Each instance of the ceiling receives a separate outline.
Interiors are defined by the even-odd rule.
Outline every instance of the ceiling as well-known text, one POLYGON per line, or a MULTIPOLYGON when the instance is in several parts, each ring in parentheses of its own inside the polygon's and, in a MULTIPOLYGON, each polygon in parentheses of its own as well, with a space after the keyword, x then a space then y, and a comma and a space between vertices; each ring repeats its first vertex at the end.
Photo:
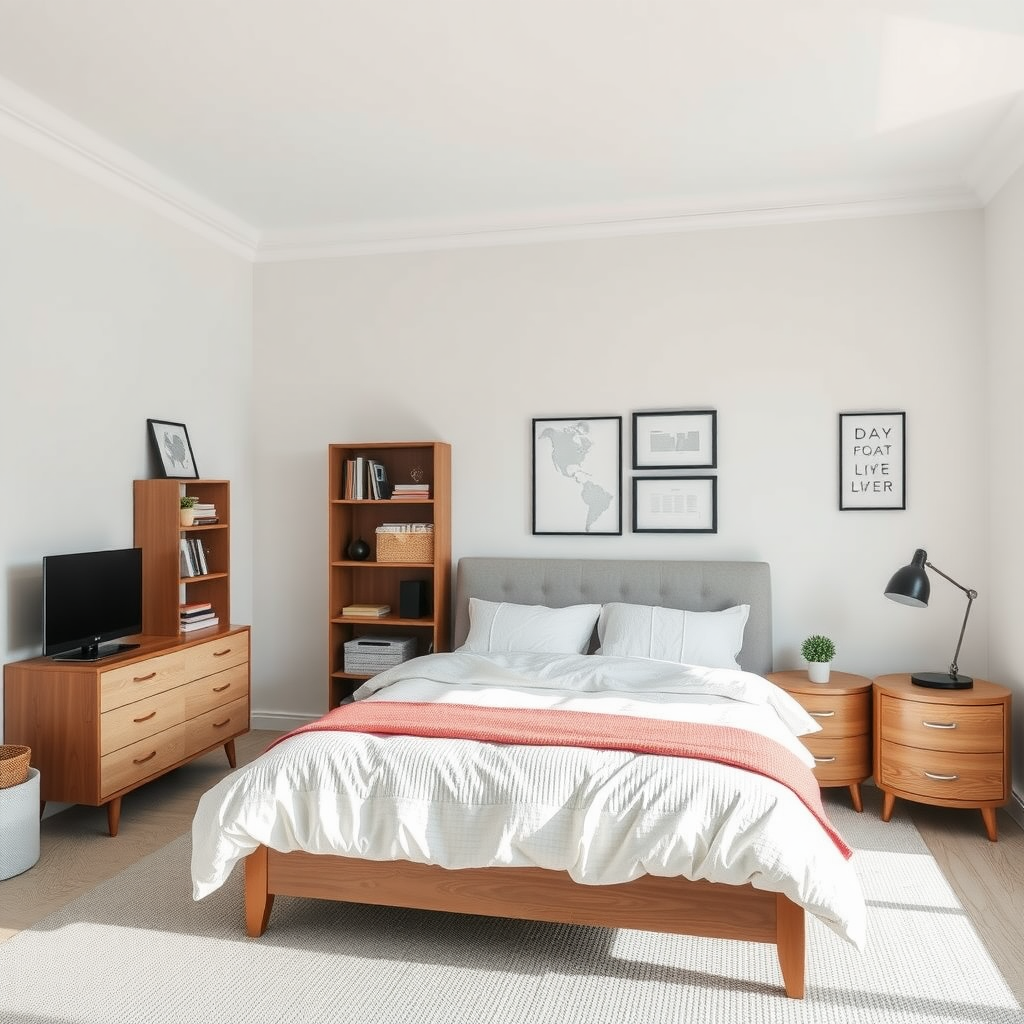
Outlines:
POLYGON ((682 229, 738 223, 982 205, 1024 160, 1024 2, 1017 0, 173 0, 0 0, 0 132, 75 165, 256 259, 682 229))

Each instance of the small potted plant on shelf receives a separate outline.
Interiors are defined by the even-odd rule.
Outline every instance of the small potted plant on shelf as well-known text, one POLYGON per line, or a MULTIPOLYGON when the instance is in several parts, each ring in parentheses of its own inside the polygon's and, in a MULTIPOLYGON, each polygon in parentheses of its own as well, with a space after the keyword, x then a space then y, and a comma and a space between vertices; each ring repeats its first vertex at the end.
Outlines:
POLYGON ((830 666, 835 657, 836 649, 834 642, 826 636, 815 634, 804 639, 801 648, 801 654, 808 663, 808 675, 811 682, 820 683, 825 683, 829 682, 830 666))
POLYGON ((193 525, 195 514, 195 506, 197 503, 197 497, 185 495, 180 498, 180 524, 183 526, 189 526, 193 525))

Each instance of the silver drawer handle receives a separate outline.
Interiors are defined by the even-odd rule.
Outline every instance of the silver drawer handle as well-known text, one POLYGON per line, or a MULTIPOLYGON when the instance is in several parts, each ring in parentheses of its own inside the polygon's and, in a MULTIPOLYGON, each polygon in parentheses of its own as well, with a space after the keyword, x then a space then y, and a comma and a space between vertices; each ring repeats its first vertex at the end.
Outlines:
POLYGON ((958 727, 957 723, 943 723, 924 721, 922 721, 923 726, 927 728, 951 730, 958 727))
POLYGON ((928 778, 935 781, 957 781, 960 777, 955 774, 951 775, 937 774, 924 770, 924 775, 928 778))
POLYGON ((836 761, 836 756, 832 756, 824 757, 814 757, 815 762, 820 763, 830 763, 836 761))
POLYGON ((808 713, 812 716, 810 717, 819 718, 827 718, 834 717, 836 713, 835 711, 831 711, 819 712, 812 711, 808 713))

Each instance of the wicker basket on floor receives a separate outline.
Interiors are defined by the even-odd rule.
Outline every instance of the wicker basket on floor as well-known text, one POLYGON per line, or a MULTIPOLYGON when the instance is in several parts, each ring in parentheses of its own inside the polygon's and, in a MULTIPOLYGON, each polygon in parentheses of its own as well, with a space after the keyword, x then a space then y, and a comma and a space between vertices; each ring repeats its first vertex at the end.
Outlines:
POLYGON ((31 751, 28 746, 11 744, 2 744, 0 748, 0 789, 9 788, 23 783, 28 779, 31 751))

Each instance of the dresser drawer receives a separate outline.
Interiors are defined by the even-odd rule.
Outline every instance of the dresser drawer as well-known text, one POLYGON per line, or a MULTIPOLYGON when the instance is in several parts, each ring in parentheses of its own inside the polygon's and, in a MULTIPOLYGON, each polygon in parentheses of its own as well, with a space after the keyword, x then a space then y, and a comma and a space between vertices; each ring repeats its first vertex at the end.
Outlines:
POLYGON ((245 630, 217 638, 187 649, 184 653, 186 661, 186 678, 191 681, 216 673, 233 666, 247 663, 249 659, 249 634, 245 630))
POLYGON ((214 674, 192 681, 182 688, 185 695, 185 706, 184 717, 190 719, 217 707, 249 695, 249 667, 247 662, 214 674))
POLYGON ((799 702, 811 716, 822 728, 822 732, 813 734, 814 737, 830 737, 866 735, 870 733, 871 701, 870 689, 860 693, 846 694, 811 694, 801 693, 798 697, 799 702))
POLYGON ((966 705, 931 703, 897 699, 883 694, 880 699, 880 721, 882 734, 887 739, 899 744, 931 750, 973 752, 998 752, 1001 756, 1004 733, 1003 704, 981 705, 966 705))
POLYGON ((155 734, 182 723, 185 718, 185 688, 181 686, 120 707, 101 715, 100 755, 109 754, 138 740, 155 734))
POLYGON ((225 743, 230 739, 249 730, 249 702, 246 696, 187 721, 186 749, 188 756, 216 745, 225 743))
POLYGON ((169 729, 138 741, 102 757, 100 763, 100 775, 101 795, 105 798, 117 791, 133 786, 152 775, 159 773, 184 759, 186 724, 178 724, 169 729))
POLYGON ((145 661, 103 671, 100 676, 100 711, 106 712, 183 684, 187 679, 184 655, 181 651, 150 658, 145 661))
POLYGON ((877 784, 929 799, 971 803, 983 801, 997 801, 1006 799, 1003 752, 988 752, 976 753, 932 751, 906 747, 883 739, 879 752, 877 784))
POLYGON ((865 779, 871 775, 871 752, 868 734, 851 737, 826 737, 818 733, 810 736, 801 737, 802 741, 815 758, 814 773, 820 784, 833 784, 848 785, 851 779, 865 779))

